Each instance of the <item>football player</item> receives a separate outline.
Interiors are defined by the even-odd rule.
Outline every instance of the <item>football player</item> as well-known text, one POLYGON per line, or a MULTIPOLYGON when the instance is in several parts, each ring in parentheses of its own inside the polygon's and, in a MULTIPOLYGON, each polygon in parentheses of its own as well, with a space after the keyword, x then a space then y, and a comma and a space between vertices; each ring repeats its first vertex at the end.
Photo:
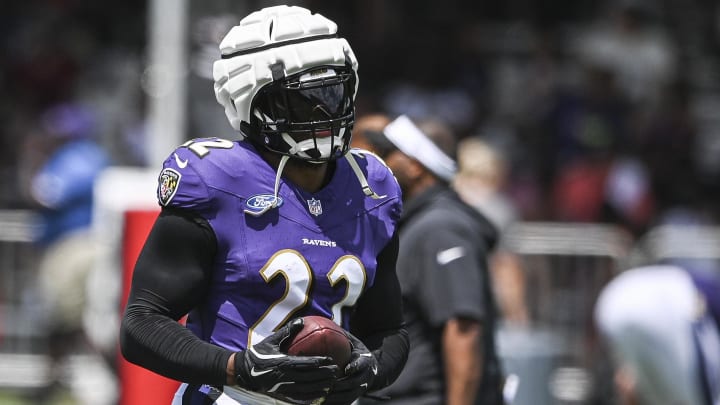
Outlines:
POLYGON ((720 405, 720 326, 716 304, 720 283, 720 279, 712 273, 705 274, 693 268, 691 261, 670 261, 631 268, 620 273, 605 286, 598 298, 594 316, 595 324, 611 350, 614 367, 614 382, 618 397, 618 405, 664 405, 683 404, 720 405))
POLYGON ((230 30, 220 44, 222 58, 213 64, 216 97, 241 139, 236 141, 216 138, 192 139, 169 154, 160 173, 157 196, 162 209, 135 266, 131 291, 121 328, 121 350, 127 360, 182 383, 171 404, 349 404, 365 393, 389 385, 404 367, 409 345, 402 321, 400 292, 395 267, 398 245, 396 226, 402 206, 399 186, 390 171, 373 155, 349 148, 358 81, 356 57, 345 39, 338 37, 336 23, 300 7, 276 6, 253 12, 230 30), (282 345, 303 327, 301 316, 322 315, 345 327, 353 347, 351 362, 340 371, 327 356, 287 356, 282 345), (186 327, 176 322, 188 313, 186 327))

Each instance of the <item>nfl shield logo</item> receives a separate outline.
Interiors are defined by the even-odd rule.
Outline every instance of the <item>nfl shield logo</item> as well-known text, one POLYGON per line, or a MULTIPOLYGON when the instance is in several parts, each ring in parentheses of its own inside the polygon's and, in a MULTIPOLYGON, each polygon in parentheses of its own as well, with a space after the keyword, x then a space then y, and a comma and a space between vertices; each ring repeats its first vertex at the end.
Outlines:
POLYGON ((318 216, 322 214, 322 208, 320 200, 317 200, 313 198, 311 200, 307 200, 309 211, 312 215, 318 216))

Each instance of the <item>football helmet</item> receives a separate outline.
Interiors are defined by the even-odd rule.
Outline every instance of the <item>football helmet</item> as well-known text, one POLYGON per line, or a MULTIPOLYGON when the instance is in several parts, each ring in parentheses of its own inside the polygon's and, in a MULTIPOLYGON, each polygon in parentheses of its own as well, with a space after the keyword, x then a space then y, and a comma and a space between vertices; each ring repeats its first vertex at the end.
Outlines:
POLYGON ((312 162, 320 162, 337 159, 348 152, 354 118, 354 103, 358 86, 357 61, 347 41, 337 37, 337 25, 323 16, 297 6, 274 6, 257 11, 242 19, 239 25, 232 28, 220 43, 221 58, 213 64, 214 89, 217 101, 223 106, 231 126, 253 142, 274 152, 312 162))

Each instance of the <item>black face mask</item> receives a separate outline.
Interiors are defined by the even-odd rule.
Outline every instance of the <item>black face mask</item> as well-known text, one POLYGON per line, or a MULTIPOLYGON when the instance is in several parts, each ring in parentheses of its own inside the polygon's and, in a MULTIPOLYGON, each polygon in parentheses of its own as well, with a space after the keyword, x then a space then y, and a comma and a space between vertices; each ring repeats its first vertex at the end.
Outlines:
POLYGON ((334 153, 332 157, 318 160, 332 160, 344 154, 349 149, 350 131, 354 123, 354 98, 356 78, 354 71, 349 67, 319 67, 309 72, 300 73, 274 82, 262 88, 256 97, 253 111, 257 112, 253 117, 255 130, 249 135, 274 152, 285 154, 289 153, 289 147, 282 137, 283 133, 290 134, 296 141, 323 136, 341 137, 342 142, 333 147, 334 153))
POLYGON ((272 84, 263 89, 259 97, 261 101, 258 106, 264 114, 276 121, 281 120, 291 123, 302 123, 324 121, 343 118, 350 112, 352 105, 352 95, 354 91, 354 77, 341 69, 321 68, 309 73, 292 76, 272 84))
POLYGON ((303 89, 287 89, 287 105, 290 118, 294 121, 300 122, 304 120, 315 121, 321 121, 340 117, 346 113, 350 99, 345 97, 346 91, 344 83, 340 83, 324 85, 318 82, 303 89))

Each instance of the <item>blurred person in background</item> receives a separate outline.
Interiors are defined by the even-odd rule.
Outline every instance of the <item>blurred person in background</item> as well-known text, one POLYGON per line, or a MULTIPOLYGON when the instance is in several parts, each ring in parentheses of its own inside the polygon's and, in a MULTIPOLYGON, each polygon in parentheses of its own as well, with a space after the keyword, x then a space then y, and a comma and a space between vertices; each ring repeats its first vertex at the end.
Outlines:
POLYGON ((391 120, 389 116, 383 113, 368 113, 357 118, 353 130, 353 137, 351 143, 351 147, 367 150, 380 156, 384 156, 388 148, 393 148, 391 143, 386 139, 382 133, 383 129, 391 120))
POLYGON ((438 120, 428 119, 413 121, 404 114, 385 126, 382 133, 393 147, 376 149, 394 173, 403 191, 404 211, 400 221, 400 248, 397 267, 403 295, 403 307, 411 344, 407 365, 394 384, 376 394, 389 396, 388 404, 485 404, 494 405, 502 403, 500 367, 495 350, 494 333, 496 317, 488 260, 497 238, 497 230, 482 214, 462 201, 449 185, 456 173, 456 140, 452 131, 438 120))
POLYGON ((458 143, 457 159, 458 163, 458 171, 453 180, 453 186, 465 202, 482 212, 495 226, 500 231, 504 230, 510 225, 517 220, 517 213, 513 206, 513 202, 504 193, 504 188, 507 177, 507 163, 497 148, 477 137, 468 137, 458 143))
POLYGON ((543 170, 543 183, 548 191, 550 209, 547 215, 552 220, 566 222, 598 222, 618 224, 636 236, 646 231, 652 220, 655 212, 655 198, 651 183, 651 176, 645 165, 637 155, 638 151, 633 124, 637 120, 638 111, 619 86, 617 73, 602 63, 592 60, 582 64, 580 86, 566 88, 558 92, 538 129, 542 137, 546 139, 544 155, 548 164, 543 170))
POLYGON ((86 279, 94 264, 94 244, 90 229, 93 206, 93 187, 96 176, 110 164, 110 158, 104 149, 93 139, 96 134, 96 117, 90 109, 79 104, 69 102, 53 106, 43 112, 40 118, 39 134, 30 138, 25 147, 24 153, 28 171, 27 192, 41 219, 41 231, 36 240, 42 254, 38 267, 38 286, 50 359, 49 386, 39 391, 37 401, 42 403, 50 398, 60 383, 66 383, 71 376, 61 375, 68 355, 88 350, 87 343, 84 335, 82 319, 86 293, 86 279))
MULTIPOLYGON (((497 148, 476 136, 465 138, 459 142, 457 150, 458 171, 452 183, 454 189, 465 202, 479 211, 498 229, 501 242, 503 233, 517 220, 518 215, 513 202, 504 192, 508 169, 506 160, 497 148)), ((527 325, 528 315, 525 299, 525 278, 520 260, 500 242, 490 257, 491 278, 503 319, 519 325, 527 325)))
POLYGON ((718 331, 720 319, 720 278, 717 273, 712 277, 702 276, 679 266, 668 264, 659 264, 632 268, 620 274, 609 283, 600 294, 595 311, 595 323, 614 355, 615 369, 614 381, 620 405, 720 405, 720 335, 718 331))

